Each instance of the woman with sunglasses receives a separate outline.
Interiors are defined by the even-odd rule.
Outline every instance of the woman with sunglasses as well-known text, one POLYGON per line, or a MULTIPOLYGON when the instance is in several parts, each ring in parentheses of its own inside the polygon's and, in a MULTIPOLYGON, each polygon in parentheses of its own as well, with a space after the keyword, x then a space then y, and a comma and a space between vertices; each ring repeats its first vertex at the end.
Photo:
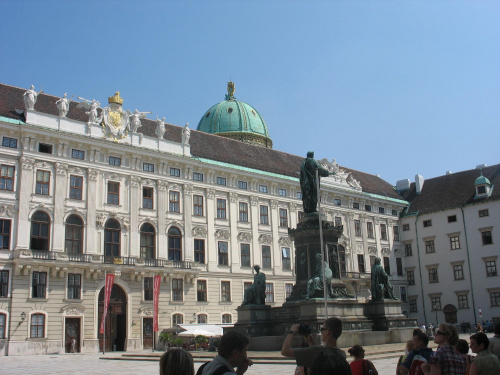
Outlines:
POLYGON ((436 333, 434 341, 438 346, 438 350, 429 358, 429 363, 421 366, 421 368, 425 375, 465 375, 466 371, 466 364, 465 360, 454 348, 458 340, 458 332, 455 326, 448 324, 440 324, 436 333))

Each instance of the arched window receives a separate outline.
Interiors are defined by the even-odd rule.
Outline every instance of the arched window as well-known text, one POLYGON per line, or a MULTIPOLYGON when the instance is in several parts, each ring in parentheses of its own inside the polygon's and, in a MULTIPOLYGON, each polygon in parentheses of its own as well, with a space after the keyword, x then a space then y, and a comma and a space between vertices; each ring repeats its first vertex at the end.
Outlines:
POLYGON ((182 259, 181 240, 181 233, 179 229, 175 227, 171 227, 168 232, 168 260, 180 261, 182 259))
POLYGON ((181 314, 173 314, 172 317, 172 325, 184 324, 183 323, 183 315, 181 314))
POLYGON ((197 316, 197 320, 198 324, 207 324, 207 315, 205 314, 200 314, 197 316))
POLYGON ((68 253, 77 254, 82 254, 83 245, 82 241, 83 235, 83 221, 80 216, 76 215, 70 215, 66 222, 65 247, 65 251, 68 253))
POLYGON ((49 216, 45 212, 41 211, 37 211, 32 217, 31 222, 31 239, 30 248, 33 250, 42 250, 49 251, 49 240, 50 220, 49 216))
POLYGON ((45 327, 45 315, 43 314, 32 314, 31 316, 30 337, 31 338, 42 338, 44 337, 45 327))
POLYGON ((111 256, 116 257, 120 256, 121 252, 120 240, 121 230, 120 224, 117 220, 111 219, 106 222, 105 227, 105 237, 104 241, 105 251, 105 256, 111 256))
POLYGON ((155 253, 156 255, 155 246, 155 229, 150 223, 146 223, 141 226, 140 233, 140 254, 141 258, 148 259, 155 259, 155 253))
POLYGON ((232 323, 232 316, 229 314, 223 314, 222 317, 222 323, 224 324, 228 324, 232 323))

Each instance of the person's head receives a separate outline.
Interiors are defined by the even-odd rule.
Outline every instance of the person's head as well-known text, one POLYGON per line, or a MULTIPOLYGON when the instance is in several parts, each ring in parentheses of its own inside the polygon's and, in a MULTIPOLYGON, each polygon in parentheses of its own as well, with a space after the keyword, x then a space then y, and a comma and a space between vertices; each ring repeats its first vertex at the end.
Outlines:
POLYGON ((419 349, 427 347, 429 340, 428 335, 421 331, 414 335, 413 340, 415 347, 415 349, 419 349))
POLYGON ((489 340, 486 334, 481 332, 480 332, 470 336, 470 347, 473 353, 478 353, 484 350, 487 350, 489 345, 489 340))
POLYGON ((469 350, 469 346, 466 340, 462 339, 457 340, 457 344, 455 346, 456 351, 461 354, 468 354, 469 350))
POLYGON ((180 374, 193 375, 195 374, 194 367, 193 359, 190 353, 189 353, 183 349, 170 349, 163 354, 160 359, 160 375, 175 375, 180 374))
POLYGON ((307 158, 314 158, 314 151, 308 151, 307 154, 307 158))
POLYGON ((363 347, 359 345, 354 345, 353 347, 348 350, 349 354, 354 357, 357 358, 363 358, 364 356, 365 351, 363 347))
POLYGON ((412 352, 415 348, 415 343, 413 338, 409 340, 408 340, 405 347, 407 353, 412 352))
POLYGON ((218 346, 218 354, 224 358, 230 363, 236 367, 242 363, 246 359, 246 355, 247 347, 249 343, 249 339, 243 334, 237 331, 230 331, 222 336, 218 346))
POLYGON ((416 336, 419 332, 423 332, 422 331, 420 328, 415 328, 413 331, 412 337, 416 336))
POLYGON ((338 355, 328 355, 325 351, 321 351, 314 361, 311 366, 308 370, 308 374, 317 375, 328 375, 333 374, 340 375, 351 375, 351 370, 350 366, 346 360, 342 356, 338 355))
POLYGON ((338 318, 334 317, 330 317, 325 321, 320 329, 321 331, 321 338, 322 342, 327 342, 333 339, 335 344, 337 339, 342 333, 342 321, 338 318))
POLYGON ((454 346, 457 342, 459 338, 457 328, 453 325, 444 323, 439 325, 438 329, 435 334, 434 342, 440 345, 448 344, 454 346))

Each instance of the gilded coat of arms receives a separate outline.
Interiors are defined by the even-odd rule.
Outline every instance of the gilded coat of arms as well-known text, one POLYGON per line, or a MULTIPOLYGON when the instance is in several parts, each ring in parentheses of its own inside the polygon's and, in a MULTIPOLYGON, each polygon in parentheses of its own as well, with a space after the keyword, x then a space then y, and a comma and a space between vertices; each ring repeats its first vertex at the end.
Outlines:
POLYGON ((109 107, 104 107, 102 114, 102 126, 107 136, 112 137, 115 142, 126 137, 130 129, 130 123, 129 119, 132 114, 129 110, 126 111, 122 109, 123 100, 120 96, 120 92, 116 92, 114 96, 108 98, 109 107))

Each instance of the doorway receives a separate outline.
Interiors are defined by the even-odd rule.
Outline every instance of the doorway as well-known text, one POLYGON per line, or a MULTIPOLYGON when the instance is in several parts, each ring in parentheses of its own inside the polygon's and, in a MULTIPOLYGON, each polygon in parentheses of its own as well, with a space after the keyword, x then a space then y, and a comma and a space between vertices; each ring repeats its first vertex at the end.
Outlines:
POLYGON ((120 286, 114 284, 112 288, 108 311, 105 321, 105 326, 104 335, 100 333, 101 322, 104 309, 104 287, 100 290, 98 301, 98 333, 100 350, 103 351, 103 346, 106 352, 113 351, 125 351, 126 347, 127 327, 127 318, 126 314, 127 308, 127 299, 126 294, 120 286))
POLYGON ((143 318, 143 348, 146 349, 152 349, 153 347, 153 318, 143 318))
POLYGON ((65 318, 65 353, 80 353, 81 322, 81 318, 65 318))
POLYGON ((456 324, 457 322, 457 309, 454 305, 450 304, 448 304, 443 308, 443 312, 445 316, 445 319, 446 323, 452 324, 456 324))

